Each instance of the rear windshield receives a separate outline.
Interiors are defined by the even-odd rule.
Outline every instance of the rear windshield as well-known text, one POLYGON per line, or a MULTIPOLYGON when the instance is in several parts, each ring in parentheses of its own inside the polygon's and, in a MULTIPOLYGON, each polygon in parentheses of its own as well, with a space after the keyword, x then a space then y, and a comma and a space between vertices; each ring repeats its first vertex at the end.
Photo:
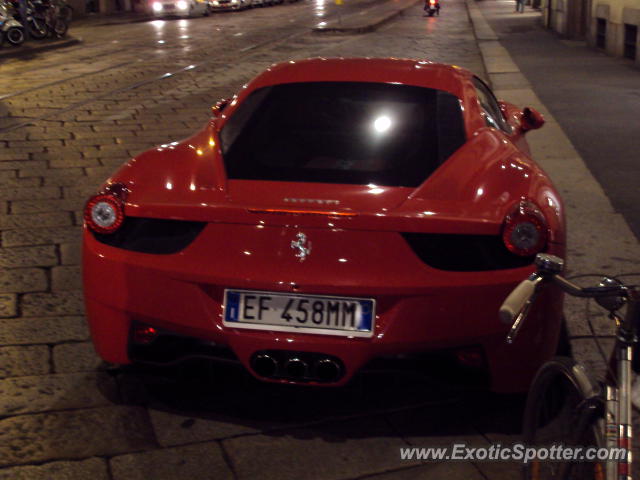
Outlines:
POLYGON ((235 179, 382 185, 415 187, 420 184, 466 140, 460 102, 457 97, 447 92, 426 88, 392 84, 344 82, 318 82, 282 84, 257 90, 247 98, 227 121, 220 135, 228 179, 235 179))

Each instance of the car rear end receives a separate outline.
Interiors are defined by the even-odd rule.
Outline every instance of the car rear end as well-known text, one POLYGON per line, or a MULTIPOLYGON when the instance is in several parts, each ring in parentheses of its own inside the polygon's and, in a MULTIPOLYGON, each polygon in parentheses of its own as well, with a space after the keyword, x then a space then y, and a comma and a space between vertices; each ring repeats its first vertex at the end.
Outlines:
MULTIPOLYGON (((534 220, 542 212, 513 198, 480 198, 477 184, 510 189, 517 180, 523 193, 532 189, 524 178, 494 162, 497 179, 474 166, 473 145, 469 147, 460 99, 448 91, 406 85, 342 82, 304 82, 258 88, 226 116, 195 137, 165 153, 168 166, 191 153, 196 161, 131 186, 132 163, 112 179, 112 196, 119 198, 121 223, 114 233, 85 229, 83 254, 86 307, 94 342, 102 358, 115 363, 141 362, 168 364, 197 353, 238 363, 263 380, 321 385, 342 385, 373 360, 442 351, 460 364, 488 374, 494 391, 524 390, 538 365, 552 354, 559 333, 561 297, 551 290, 514 346, 503 343, 506 327, 499 322, 497 308, 513 286, 530 272, 534 247, 561 255, 565 245, 534 220)), ((93 206, 88 210, 87 225, 92 223, 93 206)))

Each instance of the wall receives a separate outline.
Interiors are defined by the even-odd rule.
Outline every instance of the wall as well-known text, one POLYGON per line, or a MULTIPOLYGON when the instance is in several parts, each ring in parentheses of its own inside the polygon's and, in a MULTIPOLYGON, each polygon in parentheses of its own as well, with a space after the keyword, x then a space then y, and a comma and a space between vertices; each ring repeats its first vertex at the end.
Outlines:
POLYGON ((605 45, 603 50, 608 54, 616 56, 623 56, 625 47, 625 24, 638 26, 639 33, 636 38, 636 55, 635 62, 640 65, 640 0, 544 0, 542 5, 544 25, 568 39, 586 39, 590 46, 598 49, 598 19, 604 20, 606 26, 605 45))
MULTIPOLYGON (((604 19, 606 22, 606 44, 604 49, 608 54, 618 56, 623 56, 624 52, 625 30, 625 24, 637 26, 640 31, 640 0, 593 0, 592 11, 592 16, 589 33, 588 41, 591 46, 597 46, 597 31, 598 19, 604 19)), ((636 57, 635 61, 640 65, 640 34, 636 38, 636 57)))

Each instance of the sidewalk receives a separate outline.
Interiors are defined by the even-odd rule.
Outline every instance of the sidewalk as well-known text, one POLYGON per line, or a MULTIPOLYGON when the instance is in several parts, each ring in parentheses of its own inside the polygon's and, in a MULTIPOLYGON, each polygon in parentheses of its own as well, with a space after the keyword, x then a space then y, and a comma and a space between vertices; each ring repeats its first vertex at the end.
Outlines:
POLYGON ((517 66, 532 85, 533 89, 561 124, 592 173, 605 190, 615 209, 625 217, 636 237, 640 239, 640 190, 638 184, 640 173, 637 153, 640 149, 640 138, 634 131, 640 111, 640 68, 631 60, 608 56, 600 50, 589 47, 583 42, 564 40, 542 27, 540 13, 527 8, 524 14, 513 13, 513 2, 486 0, 476 4, 498 35, 517 66))
MULTIPOLYGON (((523 72, 510 54, 514 45, 491 27, 501 21, 527 22, 534 31, 538 28, 537 39, 545 37, 547 42, 564 43, 552 34, 536 27, 539 14, 527 8, 527 14, 513 13, 513 2, 466 0, 489 78, 498 97, 520 106, 532 106, 543 113, 547 122, 542 129, 527 135, 533 156, 551 177, 564 199, 568 229, 568 267, 571 274, 606 272, 611 275, 640 271, 640 246, 623 215, 615 209, 603 187, 592 174, 573 141, 581 142, 585 136, 569 138, 564 130, 576 119, 593 125, 601 131, 615 127, 618 119, 604 114, 600 103, 583 97, 579 100, 565 98, 560 107, 553 97, 549 103, 543 102, 537 94, 537 89, 553 84, 562 63, 569 70, 576 68, 585 55, 604 61, 620 62, 592 51, 567 47, 558 58, 556 51, 530 49, 516 57, 535 64, 535 71, 523 72), (556 111, 561 118, 560 122, 555 116, 556 111)), ((573 298, 565 298, 565 311, 575 356, 597 370, 604 367, 593 350, 592 339, 583 337, 589 333, 584 320, 584 301, 573 298)), ((603 315, 594 318, 597 333, 605 337, 605 346, 613 332, 611 322, 603 315)), ((580 82, 593 82, 604 73, 581 71, 580 82)), ((582 90, 574 75, 566 90, 575 90, 589 96, 589 89, 582 90)), ((637 184, 640 176, 637 166, 630 180, 637 184)), ((602 160, 610 166, 614 160, 606 155, 602 160)), ((628 155, 637 154, 637 149, 624 152, 628 155)), ((631 71, 636 79, 640 79, 640 73, 631 71)), ((616 182, 621 183, 623 179, 616 175, 616 182)), ((525 35, 530 36, 532 31, 527 30, 525 35)), ((637 185, 633 192, 637 194, 637 185)))

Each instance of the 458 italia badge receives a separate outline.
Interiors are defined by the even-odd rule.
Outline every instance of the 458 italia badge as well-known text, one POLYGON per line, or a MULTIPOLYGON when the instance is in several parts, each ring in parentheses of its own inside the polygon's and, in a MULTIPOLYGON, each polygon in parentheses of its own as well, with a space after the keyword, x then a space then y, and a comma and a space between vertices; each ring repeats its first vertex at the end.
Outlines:
POLYGON ((295 257, 299 258, 300 262, 304 261, 311 252, 311 242, 308 242, 305 233, 299 232, 296 236, 296 240, 291 241, 290 245, 292 249, 296 250, 295 257))

